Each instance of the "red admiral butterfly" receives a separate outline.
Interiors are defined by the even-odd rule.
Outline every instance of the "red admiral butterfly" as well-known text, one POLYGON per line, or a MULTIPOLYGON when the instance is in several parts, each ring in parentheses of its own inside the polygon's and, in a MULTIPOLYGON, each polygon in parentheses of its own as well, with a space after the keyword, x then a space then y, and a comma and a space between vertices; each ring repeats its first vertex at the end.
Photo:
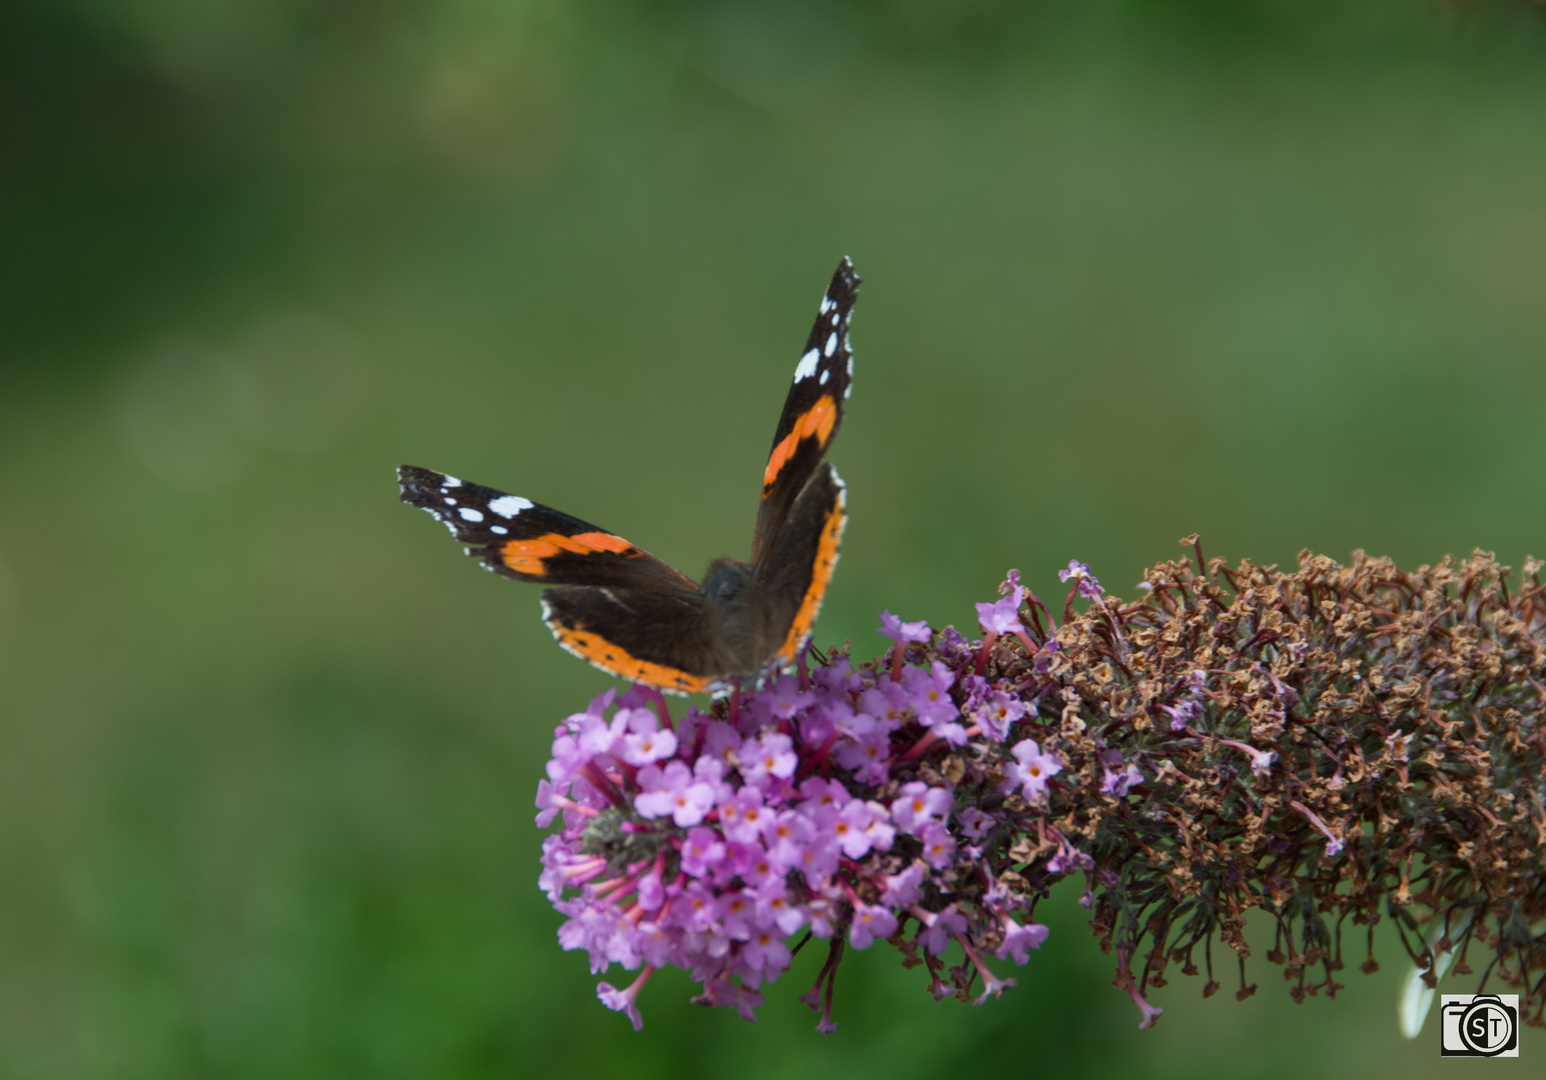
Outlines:
POLYGON ((712 562, 701 584, 617 535, 527 499, 411 465, 398 469, 402 500, 430 512, 493 571, 515 579, 554 585, 542 594, 544 620, 565 650, 616 676, 678 694, 725 692, 731 683, 795 661, 805 647, 834 569, 845 521, 845 488, 835 469, 821 460, 841 421, 853 374, 848 324, 860 281, 846 257, 833 276, 793 377, 765 470, 749 563, 725 557, 712 562))

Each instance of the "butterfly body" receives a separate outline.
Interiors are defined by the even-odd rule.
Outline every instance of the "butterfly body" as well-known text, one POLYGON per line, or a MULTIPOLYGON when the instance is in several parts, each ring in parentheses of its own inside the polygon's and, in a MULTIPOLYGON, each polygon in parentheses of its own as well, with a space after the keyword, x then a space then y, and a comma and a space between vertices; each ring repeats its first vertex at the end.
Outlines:
POLYGON ((406 465, 398 470, 402 500, 430 512, 495 573, 551 586, 542 595, 543 619, 564 649, 617 676, 675 693, 725 692, 733 683, 794 662, 805 646, 833 571, 845 522, 845 488, 835 469, 821 460, 840 423, 853 372, 847 325, 859 282, 846 258, 832 278, 786 399, 764 475, 750 561, 716 559, 699 583, 615 534, 532 501, 426 469, 406 465))

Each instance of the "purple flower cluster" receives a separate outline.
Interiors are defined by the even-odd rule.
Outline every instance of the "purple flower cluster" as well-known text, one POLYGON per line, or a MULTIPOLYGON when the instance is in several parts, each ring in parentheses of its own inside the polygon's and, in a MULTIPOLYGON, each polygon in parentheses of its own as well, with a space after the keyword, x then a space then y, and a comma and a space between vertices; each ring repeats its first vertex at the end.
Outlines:
MULTIPOLYGON (((567 921, 558 934, 564 949, 586 949, 595 974, 615 963, 640 973, 624 990, 600 983, 600 1000, 641 1026, 637 997, 653 970, 672 964, 703 985, 699 1003, 735 1008, 749 1020, 762 1000, 760 988, 789 968, 795 934, 829 940, 828 958, 805 1001, 821 1013, 820 1030, 831 1031, 832 980, 844 945, 861 950, 884 938, 927 965, 936 997, 949 992, 939 957, 956 943, 970 964, 963 979, 983 981, 978 1003, 1014 984, 993 974, 984 954, 1023 964, 1048 931, 1025 917, 1031 898, 998 882, 983 855, 993 841, 1009 838, 1003 806, 1034 812, 1065 763, 1024 730, 1028 704, 981 677, 981 644, 947 630, 941 649, 925 622, 904 623, 887 612, 879 628, 895 643, 889 661, 855 668, 841 655, 811 673, 781 674, 759 689, 673 719, 661 694, 644 687, 604 693, 556 729, 547 779, 538 786, 539 826, 561 819, 562 829, 545 840, 541 884, 567 921), (993 777, 987 798, 931 765, 944 755, 987 762, 974 775, 993 777)), ((1025 592, 1012 576, 1003 602, 978 606, 987 640, 1013 633, 1035 650, 1016 614, 1025 592)), ((1052 872, 1088 867, 1088 858, 1063 841, 1049 847, 1052 872)), ((1122 791, 1141 777, 1118 760, 1110 763, 1111 783, 1122 791)))

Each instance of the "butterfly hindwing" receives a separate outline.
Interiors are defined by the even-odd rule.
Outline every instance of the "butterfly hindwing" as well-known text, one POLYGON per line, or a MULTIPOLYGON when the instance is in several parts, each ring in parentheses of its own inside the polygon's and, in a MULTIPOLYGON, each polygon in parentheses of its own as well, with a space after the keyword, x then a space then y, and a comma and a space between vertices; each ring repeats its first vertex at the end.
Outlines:
POLYGON ((774 436, 772 449, 765 470, 752 550, 752 563, 761 566, 795 501, 818 466, 840 424, 852 377, 852 352, 848 336, 850 318, 860 280, 846 257, 834 273, 799 361, 774 436))
POLYGON ((527 499, 430 470, 405 465, 398 470, 402 501, 428 511, 492 571, 520 580, 554 584, 617 586, 673 592, 695 592, 697 584, 670 566, 610 532, 527 499))
POLYGON ((677 694, 701 692, 716 693, 726 687, 720 676, 728 674, 713 645, 701 596, 599 586, 565 586, 543 592, 543 619, 563 648, 615 676, 677 694))
POLYGON ((846 523, 846 488, 831 463, 820 464, 795 501, 758 574, 772 611, 774 625, 788 628, 773 660, 778 664, 794 663, 809 637, 838 559, 840 542, 846 523))

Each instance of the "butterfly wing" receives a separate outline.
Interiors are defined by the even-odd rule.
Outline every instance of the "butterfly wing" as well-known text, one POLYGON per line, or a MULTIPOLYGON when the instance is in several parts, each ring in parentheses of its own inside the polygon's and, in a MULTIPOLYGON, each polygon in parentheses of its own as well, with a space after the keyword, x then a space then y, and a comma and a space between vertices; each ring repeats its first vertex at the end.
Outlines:
POLYGON ((715 648, 701 596, 601 586, 567 586, 543 591, 543 618, 563 649, 618 677, 651 685, 672 694, 718 693, 727 688, 725 664, 715 648))
POLYGON ((770 608, 770 626, 789 627, 772 662, 781 665, 794 662, 807 643, 839 556, 839 545, 846 522, 846 489, 832 464, 822 463, 795 500, 784 525, 770 547, 767 558, 758 571, 770 608))
POLYGON ((467 554, 481 558, 488 569, 514 579, 554 585, 579 584, 696 593, 698 584, 679 571, 618 536, 541 504, 427 469, 404 465, 398 471, 402 501, 426 510, 449 529, 459 542, 468 545, 467 554))
POLYGON ((762 493, 753 539, 752 563, 761 568, 790 515, 791 508, 812 477, 841 422, 844 404, 851 389, 852 353, 848 337, 850 317, 860 281, 847 257, 843 259, 832 277, 797 368, 775 434, 763 480, 762 493))
POLYGON ((676 569, 612 533, 526 499, 426 469, 406 465, 398 470, 402 501, 428 511, 492 571, 519 580, 557 585, 543 592, 543 619, 563 648, 610 674, 677 694, 718 691, 722 664, 716 661, 697 584, 676 569))

